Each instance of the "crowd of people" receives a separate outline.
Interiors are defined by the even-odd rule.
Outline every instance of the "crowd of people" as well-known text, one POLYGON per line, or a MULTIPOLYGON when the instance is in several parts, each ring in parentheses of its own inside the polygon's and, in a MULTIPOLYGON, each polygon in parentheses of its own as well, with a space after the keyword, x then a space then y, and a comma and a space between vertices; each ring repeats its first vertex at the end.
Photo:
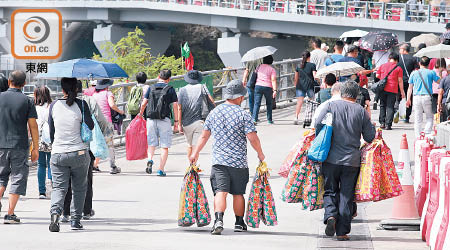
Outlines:
MULTIPOLYGON (((367 86, 370 78, 387 81, 383 91, 375 96, 374 102, 380 102, 379 124, 382 129, 393 130, 395 114, 402 100, 408 108, 403 121, 408 124, 413 110, 416 137, 423 132, 431 134, 434 114, 439 114, 442 121, 448 118, 447 101, 450 84, 445 59, 415 58, 410 55, 411 47, 407 43, 399 45, 397 54, 393 49, 371 53, 363 51, 356 45, 338 40, 334 45, 332 54, 327 52, 320 39, 314 38, 311 42, 312 50, 303 51, 301 63, 295 71, 294 80, 297 103, 294 124, 299 125, 301 110, 306 97, 320 104, 313 115, 312 125, 317 131, 321 130, 323 120, 328 113, 332 114, 334 127, 330 152, 322 167, 325 185, 325 194, 324 198, 326 234, 330 236, 336 234, 339 240, 348 240, 351 218, 357 214, 353 197, 360 164, 360 139, 370 143, 375 137, 375 125, 371 118, 371 99, 367 86), (339 62, 353 62, 365 69, 354 75, 337 75, 330 73, 319 79, 316 73, 321 69, 339 62)), ((28 156, 31 151, 31 161, 38 161, 38 182, 39 198, 46 199, 51 182, 50 232, 60 232, 60 222, 70 222, 73 230, 82 230, 81 218, 88 219, 96 214, 92 208, 92 181, 93 171, 99 171, 99 158, 90 149, 90 132, 98 124, 107 146, 111 174, 121 174, 121 168, 116 165, 114 145, 114 129, 113 120, 126 114, 116 104, 113 93, 108 88, 114 84, 112 79, 102 79, 90 82, 91 86, 83 91, 81 82, 75 78, 61 78, 62 97, 53 101, 48 87, 40 86, 35 89, 34 98, 30 99, 21 92, 26 80, 26 73, 14 70, 9 76, 6 87, 2 78, 0 84, 0 197, 4 193, 10 180, 9 209, 3 220, 5 224, 21 223, 14 211, 20 196, 26 194, 29 169, 28 156)), ((158 146, 161 151, 156 175, 166 177, 165 167, 172 142, 173 130, 183 132, 187 142, 187 157, 192 164, 196 163, 202 150, 209 139, 213 137, 212 169, 210 179, 214 195, 215 219, 211 234, 222 234, 227 195, 232 194, 236 219, 235 231, 240 232, 248 230, 244 221, 245 203, 244 195, 249 178, 247 155, 247 139, 256 152, 261 163, 265 158, 256 130, 263 96, 266 102, 267 123, 273 125, 272 108, 278 91, 277 74, 273 65, 273 56, 269 56, 247 63, 242 81, 234 80, 228 83, 223 91, 225 103, 215 107, 214 100, 206 86, 201 84, 203 77, 201 72, 193 70, 186 73, 184 79, 188 84, 177 92, 170 84, 172 73, 168 68, 160 71, 157 83, 146 86, 147 76, 143 71, 136 75, 137 84, 128 103, 131 119, 146 119, 148 157, 145 172, 152 175, 155 165, 154 156, 158 146), (248 94, 249 112, 243 109, 242 104, 248 94)))

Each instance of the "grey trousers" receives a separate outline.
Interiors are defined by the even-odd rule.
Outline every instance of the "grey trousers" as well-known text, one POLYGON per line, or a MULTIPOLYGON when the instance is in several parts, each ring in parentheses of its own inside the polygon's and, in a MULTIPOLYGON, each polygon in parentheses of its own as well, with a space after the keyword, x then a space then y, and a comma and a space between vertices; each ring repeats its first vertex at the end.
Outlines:
POLYGON ((57 154, 52 154, 50 164, 51 166, 53 186, 51 198, 51 206, 50 213, 60 215, 63 213, 65 197, 69 186, 69 180, 71 180, 72 186, 72 194, 73 196, 71 204, 71 220, 81 220, 84 204, 87 186, 87 178, 90 159, 89 154, 87 150, 82 150, 73 152, 57 154))

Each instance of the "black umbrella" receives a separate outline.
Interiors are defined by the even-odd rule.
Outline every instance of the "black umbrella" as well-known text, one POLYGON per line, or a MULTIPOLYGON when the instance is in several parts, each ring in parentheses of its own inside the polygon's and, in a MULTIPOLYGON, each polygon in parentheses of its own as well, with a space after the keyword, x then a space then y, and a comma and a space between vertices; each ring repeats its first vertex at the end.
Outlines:
POLYGON ((359 41, 359 45, 361 49, 367 50, 372 52, 377 51, 382 51, 387 50, 398 44, 398 39, 397 35, 394 34, 389 32, 370 32, 370 33, 362 37, 359 41))

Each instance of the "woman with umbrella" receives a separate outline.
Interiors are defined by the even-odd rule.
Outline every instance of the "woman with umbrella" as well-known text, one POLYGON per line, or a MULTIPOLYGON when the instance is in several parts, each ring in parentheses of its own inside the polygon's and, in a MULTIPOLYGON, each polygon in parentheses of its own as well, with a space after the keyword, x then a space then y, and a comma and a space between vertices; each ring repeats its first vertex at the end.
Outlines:
POLYGON ((263 95, 266 101, 267 116, 267 120, 269 124, 273 124, 272 113, 272 104, 273 100, 276 96, 277 92, 276 71, 272 66, 273 60, 272 54, 263 58, 263 62, 257 69, 257 78, 255 86, 254 106, 252 115, 255 125, 258 120, 258 116, 263 95))
POLYGON ((86 102, 77 98, 77 82, 76 78, 62 78, 61 83, 63 98, 56 101, 50 106, 49 119, 50 136, 52 144, 51 165, 52 178, 53 182, 52 199, 50 212, 51 216, 51 222, 49 228, 50 232, 60 232, 59 222, 63 209, 64 199, 68 189, 69 181, 71 181, 73 190, 73 194, 72 205, 74 209, 72 210, 71 227, 74 230, 80 230, 84 228, 80 222, 86 193, 88 168, 90 163, 90 159, 88 151, 88 147, 82 138, 82 128, 85 124, 91 131, 94 127, 94 123, 91 117, 90 111, 86 102))
POLYGON ((304 51, 302 55, 302 62, 299 68, 297 68, 295 74, 294 79, 294 83, 296 83, 296 96, 297 100, 296 111, 294 122, 295 125, 298 125, 298 120, 302 105, 305 97, 307 96, 311 99, 315 98, 314 97, 314 88, 316 84, 314 79, 316 78, 316 65, 310 62, 311 53, 308 51, 304 51))
MULTIPOLYGON (((99 80, 95 88, 95 93, 92 95, 95 99, 100 107, 103 114, 108 121, 108 122, 112 123, 111 110, 113 110, 123 115, 124 111, 120 110, 117 106, 114 99, 114 95, 110 92, 108 88, 113 85, 113 80, 108 79, 104 79, 100 81, 99 80)), ((116 174, 121 172, 120 168, 116 166, 115 161, 115 152, 114 148, 113 133, 111 135, 105 138, 109 148, 110 167, 111 167, 110 174, 116 174)), ((96 163, 97 163, 99 159, 96 159, 96 163)))

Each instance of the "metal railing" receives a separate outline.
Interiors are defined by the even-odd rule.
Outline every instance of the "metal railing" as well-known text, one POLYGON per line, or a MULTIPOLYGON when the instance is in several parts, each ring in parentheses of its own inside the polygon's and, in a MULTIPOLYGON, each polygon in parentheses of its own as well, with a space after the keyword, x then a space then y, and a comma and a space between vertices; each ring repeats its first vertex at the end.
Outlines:
MULTIPOLYGON (((277 91, 276 103, 287 102, 291 102, 295 97, 295 91, 294 76, 296 68, 300 65, 301 59, 290 59, 277 62, 274 62, 272 66, 276 69, 277 75, 278 93, 277 91)), ((213 76, 213 97, 216 104, 220 104, 224 102, 222 89, 226 86, 226 83, 234 79, 242 79, 245 68, 226 68, 226 69, 201 72, 205 76, 213 76)), ((130 88, 136 85, 136 82, 131 82, 127 83, 117 83, 110 87, 109 89, 115 93, 116 99, 116 105, 127 113, 126 106, 130 88)), ((120 135, 115 134, 115 139, 119 139, 119 143, 122 143, 122 141, 125 136, 125 130, 131 120, 129 116, 124 121, 122 126, 120 135)), ((147 80, 146 84, 150 85, 158 81, 156 78, 151 80, 147 80)), ((171 80, 183 79, 184 75, 171 77, 171 80)), ((243 103, 243 108, 248 108, 248 103, 247 101, 243 103)), ((261 106, 266 106, 263 101, 261 106)))
MULTIPOLYGON (((444 5, 414 4, 376 2, 356 1, 332 0, 23 0, 21 1, 52 2, 68 1, 81 2, 152 2, 173 4, 191 5, 235 9, 293 14, 355 18, 361 18, 378 20, 414 22, 445 23, 450 22, 450 6, 444 5)), ((10 1, 8 0, 0 0, 0 1, 10 1)))

